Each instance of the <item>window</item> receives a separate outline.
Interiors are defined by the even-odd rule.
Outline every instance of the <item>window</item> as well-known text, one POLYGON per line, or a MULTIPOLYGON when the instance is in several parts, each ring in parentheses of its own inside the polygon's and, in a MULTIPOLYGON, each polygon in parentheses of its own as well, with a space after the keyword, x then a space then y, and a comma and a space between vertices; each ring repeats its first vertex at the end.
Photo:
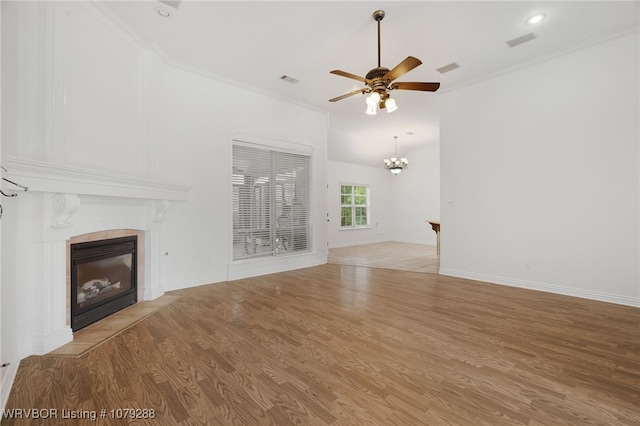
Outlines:
POLYGON ((310 156, 278 151, 274 148, 257 145, 234 143, 233 150, 232 194, 233 222, 233 259, 238 260, 257 257, 284 255, 309 250, 310 232, 310 156))
POLYGON ((362 185, 341 185, 341 222, 340 227, 345 228, 369 226, 369 187, 362 185))

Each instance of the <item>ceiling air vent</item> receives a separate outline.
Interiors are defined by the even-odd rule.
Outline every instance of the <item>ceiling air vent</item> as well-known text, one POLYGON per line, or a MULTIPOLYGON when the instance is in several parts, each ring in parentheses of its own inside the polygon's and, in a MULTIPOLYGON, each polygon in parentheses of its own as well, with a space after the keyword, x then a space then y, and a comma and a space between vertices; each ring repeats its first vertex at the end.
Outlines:
POLYGON ((508 41, 506 42, 509 46, 510 47, 514 47, 527 42, 533 40, 537 37, 534 33, 529 33, 524 35, 508 41))
POLYGON ((449 64, 436 69, 439 73, 443 74, 456 69, 460 67, 459 66, 457 63, 453 62, 449 64))
POLYGON ((299 82, 300 81, 292 77, 286 75, 282 75, 280 78, 280 79, 292 84, 295 84, 299 82))

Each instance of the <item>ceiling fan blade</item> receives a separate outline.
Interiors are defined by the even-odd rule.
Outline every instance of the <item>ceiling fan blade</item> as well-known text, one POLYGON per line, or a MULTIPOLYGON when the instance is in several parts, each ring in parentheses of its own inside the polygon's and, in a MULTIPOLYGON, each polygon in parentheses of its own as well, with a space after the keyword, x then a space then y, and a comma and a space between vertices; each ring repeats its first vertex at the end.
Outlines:
POLYGON ((392 81, 394 80, 422 64, 420 60, 414 57, 409 56, 390 71, 383 77, 384 81, 388 79, 392 81))
POLYGON ((392 89, 408 90, 429 91, 433 92, 437 91, 440 86, 440 83, 432 82, 395 82, 390 85, 391 90, 392 89))
POLYGON ((366 93, 370 89, 365 87, 365 88, 352 91, 348 93, 329 100, 329 102, 335 102, 346 98, 357 94, 362 94, 366 93))
POLYGON ((371 83, 371 80, 346 72, 339 70, 331 70, 330 73, 341 76, 353 79, 369 84, 371 83))

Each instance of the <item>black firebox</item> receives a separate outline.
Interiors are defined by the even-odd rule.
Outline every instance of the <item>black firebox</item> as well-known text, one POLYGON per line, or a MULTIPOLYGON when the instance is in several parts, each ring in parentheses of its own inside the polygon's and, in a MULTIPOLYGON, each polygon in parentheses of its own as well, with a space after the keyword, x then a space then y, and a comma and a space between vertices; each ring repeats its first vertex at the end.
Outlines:
POLYGON ((132 236, 72 244, 70 248, 71 274, 71 328, 75 332, 105 317, 137 302, 137 236, 132 236))

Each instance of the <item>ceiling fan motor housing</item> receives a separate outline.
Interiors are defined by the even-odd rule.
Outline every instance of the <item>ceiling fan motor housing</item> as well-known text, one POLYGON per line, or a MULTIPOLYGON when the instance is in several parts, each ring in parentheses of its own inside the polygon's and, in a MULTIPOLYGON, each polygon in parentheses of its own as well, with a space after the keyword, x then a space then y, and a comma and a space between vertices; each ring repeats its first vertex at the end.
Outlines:
POLYGON ((380 103, 380 108, 384 108, 386 98, 388 97, 387 89, 390 81, 382 79, 389 71, 389 69, 382 67, 378 67, 373 69, 367 73, 366 78, 371 81, 370 88, 371 86, 372 91, 378 92, 381 98, 380 103))
POLYGON ((390 71, 388 68, 382 67, 378 67, 369 71, 366 76, 367 79, 372 80, 383 77, 390 71))

